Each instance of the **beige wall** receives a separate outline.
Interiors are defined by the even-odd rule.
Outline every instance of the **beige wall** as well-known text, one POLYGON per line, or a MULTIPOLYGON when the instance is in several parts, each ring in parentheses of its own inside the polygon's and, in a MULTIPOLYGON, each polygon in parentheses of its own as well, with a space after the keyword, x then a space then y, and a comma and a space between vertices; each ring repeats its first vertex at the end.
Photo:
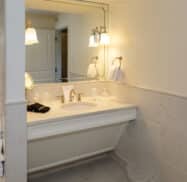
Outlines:
POLYGON ((186 9, 187 1, 179 0, 166 0, 164 1, 160 0, 154 1, 144 0, 138 1, 140 0, 112 0, 111 13, 111 31, 112 35, 111 54, 117 56, 121 55, 125 57, 125 63, 126 79, 130 84, 145 88, 167 92, 183 96, 187 96, 187 86, 183 80, 186 76, 187 58, 186 49, 187 35, 186 37, 187 27, 186 18, 187 14, 186 9))
POLYGON ((57 20, 57 18, 56 20, 57 16, 52 14, 51 15, 47 14, 35 13, 28 12, 27 14, 26 12, 26 20, 30 20, 32 24, 33 27, 41 29, 55 29, 55 25, 57 20))

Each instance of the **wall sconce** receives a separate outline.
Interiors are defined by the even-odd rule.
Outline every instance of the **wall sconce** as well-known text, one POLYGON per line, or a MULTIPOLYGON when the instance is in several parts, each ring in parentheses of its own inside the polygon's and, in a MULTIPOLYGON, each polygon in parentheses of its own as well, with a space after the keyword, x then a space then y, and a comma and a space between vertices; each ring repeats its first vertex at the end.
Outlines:
POLYGON ((90 34, 89 43, 89 47, 98 47, 99 44, 97 38, 96 32, 97 31, 93 30, 91 36, 90 34))
POLYGON ((27 21, 26 25, 25 36, 25 45, 29 45, 38 44, 39 43, 36 30, 34 30, 36 29, 32 27, 31 21, 27 21))
POLYGON ((89 39, 89 47, 98 47, 100 45, 109 45, 110 43, 110 37, 106 30, 106 27, 101 26, 100 29, 97 27, 96 28, 92 30, 92 33, 89 39))
POLYGON ((99 46, 100 34, 98 27, 96 27, 96 28, 92 30, 92 34, 90 35, 89 42, 89 47, 98 47, 99 46))

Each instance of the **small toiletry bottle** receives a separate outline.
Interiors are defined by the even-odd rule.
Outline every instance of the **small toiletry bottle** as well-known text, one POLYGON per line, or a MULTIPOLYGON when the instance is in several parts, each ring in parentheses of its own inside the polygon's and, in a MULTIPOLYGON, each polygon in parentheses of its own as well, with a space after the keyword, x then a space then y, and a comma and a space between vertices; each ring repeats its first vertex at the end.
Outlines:
POLYGON ((74 85, 65 85, 67 86, 62 86, 62 87, 64 98, 65 103, 68 103, 69 101, 69 96, 72 89, 74 89, 74 85))

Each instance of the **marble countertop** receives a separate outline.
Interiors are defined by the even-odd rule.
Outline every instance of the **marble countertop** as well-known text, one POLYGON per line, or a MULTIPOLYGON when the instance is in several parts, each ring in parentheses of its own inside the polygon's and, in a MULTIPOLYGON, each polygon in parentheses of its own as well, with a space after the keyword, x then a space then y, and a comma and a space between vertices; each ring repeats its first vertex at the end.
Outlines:
POLYGON ((27 122, 28 126, 32 126, 38 124, 55 121, 66 119, 71 119, 76 117, 80 117, 92 115, 102 113, 110 112, 118 110, 136 108, 136 106, 131 104, 127 104, 120 102, 114 97, 94 97, 96 98, 88 97, 84 97, 82 100, 82 102, 92 103, 96 105, 96 106, 90 108, 85 110, 67 110, 63 109, 63 104, 58 100, 48 102, 44 103, 45 105, 50 107, 51 108, 50 111, 44 114, 34 113, 28 112, 27 115, 27 122))

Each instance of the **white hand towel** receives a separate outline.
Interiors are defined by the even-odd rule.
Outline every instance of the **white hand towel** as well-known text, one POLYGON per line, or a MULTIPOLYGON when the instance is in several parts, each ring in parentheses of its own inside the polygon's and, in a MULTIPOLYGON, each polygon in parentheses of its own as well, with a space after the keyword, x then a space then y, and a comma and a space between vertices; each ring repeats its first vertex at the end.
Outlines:
POLYGON ((112 64, 109 69, 108 78, 110 80, 114 80, 115 76, 116 66, 115 64, 112 64))
POLYGON ((96 65, 95 64, 91 64, 88 66, 88 70, 87 74, 88 78, 96 78, 98 76, 97 71, 96 65))
POLYGON ((119 81, 123 81, 124 77, 124 73, 122 69, 120 68, 119 67, 116 80, 119 81))
POLYGON ((124 73, 120 66, 121 65, 116 64, 112 64, 109 70, 108 78, 109 80, 118 81, 122 81, 124 77, 124 73))

